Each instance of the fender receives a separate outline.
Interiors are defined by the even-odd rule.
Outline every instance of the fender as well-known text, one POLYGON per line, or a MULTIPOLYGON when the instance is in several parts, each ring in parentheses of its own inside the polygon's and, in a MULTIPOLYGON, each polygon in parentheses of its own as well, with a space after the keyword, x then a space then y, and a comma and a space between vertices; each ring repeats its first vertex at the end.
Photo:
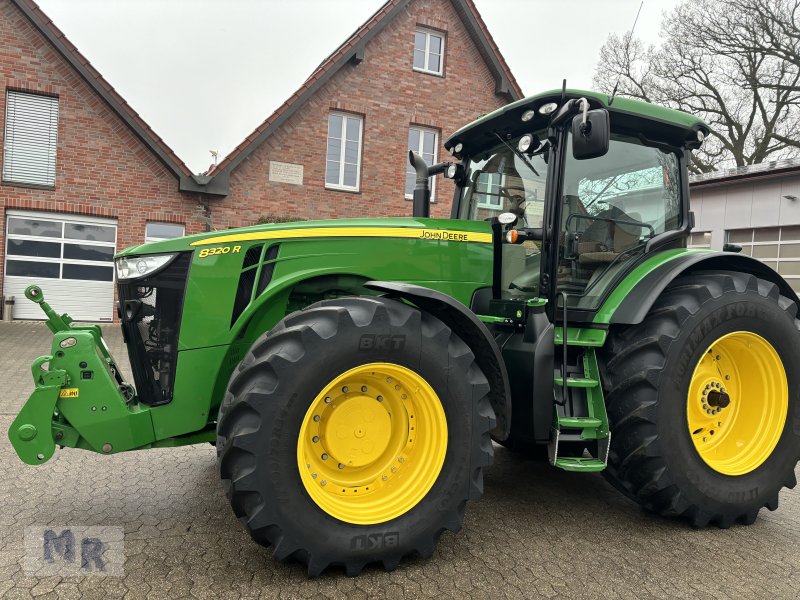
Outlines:
POLYGON ((503 441, 508 437, 511 420, 511 400, 508 373, 499 348, 492 334, 470 309, 447 294, 426 287, 395 282, 369 281, 363 287, 404 299, 436 317, 446 324, 463 340, 467 343, 475 355, 476 361, 490 383, 490 400, 497 419, 497 424, 492 433, 493 438, 503 441))
POLYGON ((636 269, 617 288, 623 291, 623 295, 615 293, 605 302, 595 319, 596 323, 620 324, 629 325, 641 323, 661 293, 673 280, 682 275, 703 270, 744 272, 774 283, 778 286, 781 294, 800 305, 800 299, 788 283, 776 272, 758 260, 745 255, 727 252, 685 250, 652 269, 637 280, 629 282, 632 278, 636 278, 636 269))

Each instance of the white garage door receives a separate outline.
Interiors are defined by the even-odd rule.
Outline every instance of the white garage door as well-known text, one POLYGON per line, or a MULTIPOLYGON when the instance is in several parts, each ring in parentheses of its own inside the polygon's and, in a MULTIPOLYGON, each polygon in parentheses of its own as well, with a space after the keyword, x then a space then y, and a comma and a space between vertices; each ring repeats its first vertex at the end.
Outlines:
POLYGON ((46 299, 58 314, 69 313, 75 320, 90 321, 111 321, 114 307, 114 280, 113 257, 116 247, 117 224, 114 220, 60 214, 13 211, 8 210, 6 221, 6 253, 4 275, 4 294, 16 296, 12 315, 16 319, 43 319, 43 314, 38 306, 24 298, 24 289, 34 283, 42 287, 46 299))
POLYGON ((764 228, 733 230, 727 231, 727 242, 742 246, 742 253, 757 258, 782 275, 796 292, 800 293, 800 226, 785 226, 764 228))

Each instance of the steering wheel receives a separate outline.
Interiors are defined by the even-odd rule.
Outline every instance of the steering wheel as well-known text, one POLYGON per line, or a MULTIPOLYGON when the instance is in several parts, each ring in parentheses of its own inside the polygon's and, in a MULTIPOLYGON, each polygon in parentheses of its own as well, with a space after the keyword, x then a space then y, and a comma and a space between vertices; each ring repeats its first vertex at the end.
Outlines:
POLYGON ((500 187, 500 195, 508 200, 509 204, 508 212, 515 214, 521 221, 525 221, 525 210, 527 203, 524 188, 518 187, 500 187))

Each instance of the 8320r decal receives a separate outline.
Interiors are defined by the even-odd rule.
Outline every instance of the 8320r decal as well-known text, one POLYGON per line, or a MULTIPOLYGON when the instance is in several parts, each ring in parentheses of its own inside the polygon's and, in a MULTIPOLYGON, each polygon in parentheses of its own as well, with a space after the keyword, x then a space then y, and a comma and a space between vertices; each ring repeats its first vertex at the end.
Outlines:
POLYGON ((239 253, 241 249, 241 246, 236 246, 214 247, 201 249, 199 253, 199 258, 205 258, 209 256, 220 255, 232 253, 239 253))

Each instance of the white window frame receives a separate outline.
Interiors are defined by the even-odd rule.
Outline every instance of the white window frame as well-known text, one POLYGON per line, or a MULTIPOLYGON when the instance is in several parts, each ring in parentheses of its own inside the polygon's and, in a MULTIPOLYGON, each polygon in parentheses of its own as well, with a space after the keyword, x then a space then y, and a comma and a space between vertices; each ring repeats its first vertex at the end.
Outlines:
POLYGON ((442 76, 444 75, 445 47, 445 33, 420 27, 415 28, 415 36, 414 51, 416 51, 416 34, 420 33, 425 35, 424 61, 424 67, 418 67, 414 66, 414 57, 412 51, 412 69, 418 72, 442 76), (430 51, 430 41, 431 35, 441 39, 441 48, 439 64, 439 70, 434 70, 429 68, 431 52, 430 51))
POLYGON ((55 188, 59 111, 59 98, 55 96, 7 89, 6 94, 2 181, 7 184, 48 188, 55 188), (19 115, 15 114, 17 109, 21 111, 19 115))
POLYGON ((356 114, 343 112, 331 111, 328 115, 328 134, 326 138, 325 171, 325 188, 335 190, 355 192, 360 192, 360 178, 362 157, 363 137, 363 116, 356 114), (356 168, 356 186, 348 186, 342 183, 344 181, 345 149, 347 137, 347 129, 348 119, 355 120, 358 122, 358 148, 356 168), (339 148, 339 174, 338 183, 331 183, 327 181, 327 163, 328 159, 327 146, 331 138, 330 133, 330 116, 342 116, 342 130, 339 148))
POLYGON ((687 248, 694 249, 710 249, 711 243, 712 231, 703 230, 701 231, 691 231, 689 239, 687 241, 687 248), (708 235, 708 243, 698 244, 691 244, 691 236, 694 235, 708 235))
POLYGON ((145 226, 145 233, 144 242, 149 243, 153 242, 179 238, 185 236, 185 225, 180 223, 172 223, 157 221, 148 221, 145 226), (176 227, 180 227, 182 231, 180 235, 169 237, 164 237, 149 235, 148 232, 149 225, 167 225, 176 227))
MULTIPOLYGON (((501 211, 502 213, 503 205, 503 198, 499 193, 495 196, 489 196, 497 199, 497 204, 486 202, 478 201, 475 208, 480 208, 488 210, 501 211)), ((487 191, 491 191, 493 187, 496 187, 498 192, 502 186, 504 174, 499 173, 487 173, 488 179, 486 184, 487 188, 487 191), (496 184, 494 181, 495 177, 499 180, 496 184)))
MULTIPOLYGON (((416 130, 420 133, 419 138, 419 144, 417 148, 408 148, 404 155, 406 166, 406 178, 409 173, 415 173, 408 160, 408 151, 413 150, 421 156, 423 155, 424 141, 424 135, 427 133, 434 135, 434 149, 432 161, 429 166, 437 163, 438 157, 439 131, 431 128, 426 128, 414 125, 409 127, 409 135, 412 130, 416 130)), ((431 203, 435 203, 436 177, 429 177, 430 193, 430 199, 431 203)), ((413 199, 413 189, 411 194, 404 193, 405 199, 413 199)), ((405 186, 405 178, 404 180, 404 188, 405 186)))

